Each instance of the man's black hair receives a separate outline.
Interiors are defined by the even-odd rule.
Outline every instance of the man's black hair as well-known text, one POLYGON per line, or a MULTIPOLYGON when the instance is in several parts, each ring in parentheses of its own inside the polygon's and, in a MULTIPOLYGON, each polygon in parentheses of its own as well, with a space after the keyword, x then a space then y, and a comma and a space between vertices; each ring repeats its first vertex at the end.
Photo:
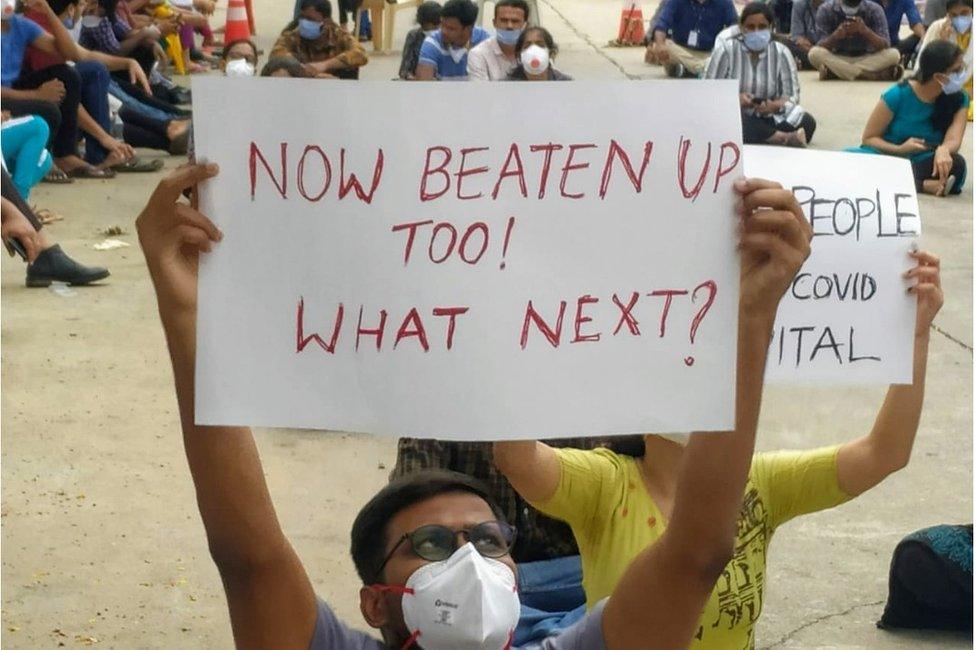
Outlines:
POLYGON ((49 5, 55 14, 60 16, 67 8, 73 4, 78 4, 79 0, 48 0, 49 5))
POLYGON ((524 19, 528 22, 530 15, 530 9, 526 0, 500 0, 495 4, 494 13, 494 17, 497 18, 499 9, 505 7, 510 7, 522 10, 524 19))
POLYGON ((474 25, 477 20, 478 13, 478 9, 472 0, 449 0, 442 6, 441 16, 441 20, 449 18, 456 18, 463 27, 470 27, 474 25))
POLYGON ((744 7, 740 16, 739 21, 740 25, 744 24, 746 19, 751 16, 757 14, 762 14, 770 24, 771 30, 774 23, 774 12, 768 3, 756 1, 750 3, 744 7))
POLYGON ((441 5, 433 0, 427 0, 417 7, 416 22, 421 25, 428 24, 438 24, 440 20, 442 10, 441 5))
POLYGON ((387 553, 388 537, 387 526, 394 516, 408 507, 442 494, 464 492, 478 496, 486 502, 498 520, 505 520, 503 512, 482 483, 468 475, 446 470, 423 470, 395 479, 379 491, 359 512, 352 526, 351 539, 351 553, 358 575, 364 584, 373 584, 381 580, 382 576, 376 574, 387 553))
POLYGON ((947 10, 959 5, 961 5, 973 9, 973 0, 948 0, 946 4, 946 8, 947 10))
POLYGON ((308 8, 311 8, 323 15, 326 19, 330 19, 332 15, 331 3, 327 0, 302 0, 299 10, 303 11, 308 8))

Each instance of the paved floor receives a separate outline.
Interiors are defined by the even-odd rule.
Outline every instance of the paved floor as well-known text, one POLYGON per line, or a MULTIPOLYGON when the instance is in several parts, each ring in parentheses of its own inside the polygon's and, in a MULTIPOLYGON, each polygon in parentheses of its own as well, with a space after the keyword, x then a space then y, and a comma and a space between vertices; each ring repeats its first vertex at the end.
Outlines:
MULTIPOLYGON (((3 415, 2 468, 2 631, 5 648, 30 648, 90 645, 121 648, 212 648, 232 646, 226 610, 216 571, 210 563, 181 447, 169 369, 149 283, 133 233, 133 220, 157 178, 131 175, 111 181, 82 181, 69 188, 41 186, 31 200, 67 216, 49 230, 81 261, 108 264, 114 276, 104 286, 65 293, 23 288, 23 268, 16 260, 2 259, 3 415), (92 249, 106 227, 121 226, 131 247, 102 253, 92 249)), ((876 490, 839 509, 796 521, 780 530, 772 547, 768 585, 758 636, 759 647, 851 647, 896 648, 970 647, 970 638, 950 635, 891 634, 874 628, 883 606, 890 552, 903 534, 934 523, 972 521, 972 185, 960 197, 947 200, 922 199, 925 246, 943 255, 947 299, 932 345, 926 409, 911 466, 876 490)), ((280 431, 259 431, 257 436, 282 524, 305 561, 317 589, 349 621, 359 621, 354 571, 348 557, 348 528, 358 507, 383 483, 394 456, 393 442, 379 438, 280 431)), ((845 440, 869 430, 884 389, 786 390, 768 389, 761 426, 761 448, 810 447, 845 440)), ((558 67, 580 79, 660 77, 661 69, 644 66, 640 49, 605 49, 616 33, 621 0, 540 0, 543 21, 561 46, 558 67)), ((822 82, 804 73, 802 102, 820 121, 815 146, 832 150, 856 143, 865 118, 885 84, 822 82)), ((274 29, 286 23, 290 0, 256 1, 261 45, 267 50, 274 29)), ((398 56, 374 56, 363 77, 386 80, 396 74, 398 56)), ((398 20, 398 43, 411 19, 406 10, 398 20)), ((968 132, 962 153, 972 161, 972 133, 968 132)))

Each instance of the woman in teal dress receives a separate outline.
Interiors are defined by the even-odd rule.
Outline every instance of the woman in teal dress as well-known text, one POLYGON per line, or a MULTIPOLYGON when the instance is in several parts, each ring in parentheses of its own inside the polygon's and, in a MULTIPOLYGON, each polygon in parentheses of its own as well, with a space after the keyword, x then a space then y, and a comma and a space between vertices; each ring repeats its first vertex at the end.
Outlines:
POLYGON ((927 47, 919 57, 918 68, 914 78, 903 81, 885 91, 870 117, 862 135, 862 145, 846 151, 901 156, 911 161, 917 191, 938 196, 960 193, 966 178, 966 160, 958 153, 965 131, 970 98, 962 89, 966 72, 962 51, 954 42, 940 41, 927 47))

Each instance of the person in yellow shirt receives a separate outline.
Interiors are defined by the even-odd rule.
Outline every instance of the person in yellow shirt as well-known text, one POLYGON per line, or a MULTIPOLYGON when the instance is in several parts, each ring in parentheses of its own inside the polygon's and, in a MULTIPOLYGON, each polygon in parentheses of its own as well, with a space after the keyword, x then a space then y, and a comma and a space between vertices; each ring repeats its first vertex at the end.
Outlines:
POLYGON ((957 44, 963 52, 964 64, 969 72, 968 78, 963 87, 971 99, 968 111, 968 121, 973 122, 973 51, 971 42, 973 18, 973 0, 949 0, 946 5, 947 12, 945 17, 935 21, 928 28, 920 46, 920 53, 930 44, 938 40, 946 40, 957 44))
MULTIPOLYGON (((693 641, 692 648, 751 648, 755 645, 754 629, 762 609, 769 544, 776 529, 794 517, 837 506, 871 488, 908 463, 921 414, 923 399, 930 326, 943 301, 938 257, 924 252, 913 252, 917 265, 905 275, 917 300, 913 384, 891 386, 870 434, 846 444, 807 451, 760 453, 753 458, 738 519, 734 554, 719 578, 705 606, 693 641)), ((642 457, 622 455, 609 450, 554 449, 539 441, 494 442, 495 463, 522 497, 546 515, 564 520, 571 526, 580 548, 588 609, 609 596, 631 560, 643 549, 660 538, 669 524, 685 449, 683 436, 647 435, 642 457)))

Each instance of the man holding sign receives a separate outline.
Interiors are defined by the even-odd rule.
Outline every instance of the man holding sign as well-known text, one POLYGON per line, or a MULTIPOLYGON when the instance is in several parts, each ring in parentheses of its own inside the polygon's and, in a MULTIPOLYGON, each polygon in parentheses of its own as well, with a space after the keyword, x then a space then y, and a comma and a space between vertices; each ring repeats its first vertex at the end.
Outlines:
MULTIPOLYGON (((308 575, 277 521, 251 431, 244 427, 205 427, 195 424, 194 369, 196 358, 197 271, 200 251, 208 251, 223 237, 210 220, 189 205, 178 203, 182 191, 217 175, 216 167, 185 166, 162 182, 136 223, 153 281, 173 365, 186 451, 211 552, 227 593, 235 640, 240 647, 310 648, 336 650, 422 647, 426 650, 507 647, 519 612, 513 564, 508 553, 515 531, 500 519, 482 489, 463 475, 420 473, 384 488, 359 514, 353 530, 353 555, 364 584, 360 591, 361 610, 369 625, 381 631, 383 642, 346 627, 314 593, 308 575)), ((643 550, 631 563, 609 599, 573 628, 534 647, 548 650, 649 647, 684 647, 691 641, 702 606, 732 551, 733 529, 754 445, 767 348, 779 301, 809 253, 812 232, 792 194, 766 181, 737 181, 736 190, 743 195, 737 371, 734 431, 690 437, 668 530, 656 544, 643 550)))

